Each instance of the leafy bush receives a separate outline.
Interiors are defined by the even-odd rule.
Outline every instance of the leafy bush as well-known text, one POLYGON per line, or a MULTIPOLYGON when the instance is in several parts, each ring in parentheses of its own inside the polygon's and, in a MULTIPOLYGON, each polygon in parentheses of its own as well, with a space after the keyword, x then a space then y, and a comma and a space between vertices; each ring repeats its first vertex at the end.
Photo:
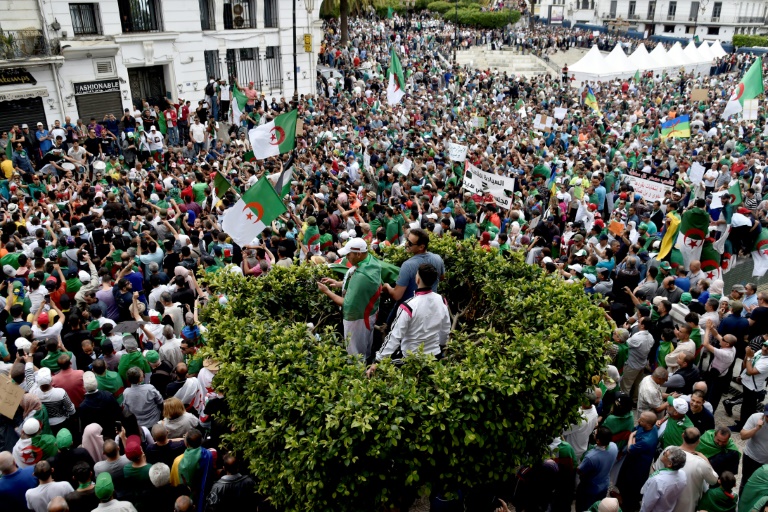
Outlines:
MULTIPOLYGON (((488 12, 479 11, 479 6, 475 5, 459 9, 458 14, 458 24, 483 28, 501 28, 515 23, 519 20, 521 15, 519 11, 507 10, 488 12)), ((443 14, 443 18, 447 21, 456 22, 457 18, 455 10, 448 10, 443 14)))
POLYGON ((765 36, 753 35, 738 34, 733 36, 733 45, 737 47, 764 47, 768 46, 768 37, 765 36))
POLYGON ((430 3, 426 6, 428 10, 442 14, 446 12, 455 8, 454 4, 442 0, 438 0, 430 3))
MULTIPOLYGON (((381 504, 394 504, 418 490, 453 491, 510 479, 517 465, 541 459, 548 442, 578 417, 578 404, 591 378, 603 368, 605 341, 610 333, 602 312, 584 293, 582 287, 543 276, 538 268, 526 265, 518 255, 511 259, 478 248, 472 241, 433 238, 429 250, 442 256, 448 273, 439 288, 451 306, 454 329, 444 360, 438 363, 423 355, 410 356, 400 368, 384 361, 372 379, 364 378, 365 364, 347 355, 339 333, 339 310, 317 291, 315 281, 331 272, 327 268, 296 266, 286 269, 274 267, 265 277, 249 280, 225 271, 204 278, 229 300, 226 306, 211 305, 203 310, 210 352, 222 362, 215 384, 229 398, 232 430, 226 441, 247 460, 260 488, 278 510, 352 511, 377 509, 381 504), (315 334, 305 325, 308 320, 316 325, 315 334)), ((408 256, 402 248, 391 248, 386 254, 387 261, 400 265, 408 256)))

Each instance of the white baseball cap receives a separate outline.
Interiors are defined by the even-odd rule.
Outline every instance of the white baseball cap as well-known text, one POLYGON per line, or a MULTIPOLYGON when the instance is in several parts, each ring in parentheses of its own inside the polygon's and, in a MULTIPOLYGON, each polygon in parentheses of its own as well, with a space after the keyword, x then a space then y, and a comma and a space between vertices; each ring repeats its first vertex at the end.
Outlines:
POLYGON ((368 253, 368 248, 367 243, 361 238, 351 238, 345 245, 345 246, 338 251, 338 255, 345 256, 352 252, 361 253, 368 253))

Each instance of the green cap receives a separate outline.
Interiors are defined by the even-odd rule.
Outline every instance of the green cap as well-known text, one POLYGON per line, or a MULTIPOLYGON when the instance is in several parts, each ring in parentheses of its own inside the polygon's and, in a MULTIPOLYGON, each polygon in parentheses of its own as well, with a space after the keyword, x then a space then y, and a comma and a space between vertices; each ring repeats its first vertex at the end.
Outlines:
POLYGON ((669 262, 665 261, 662 261, 659 267, 662 269, 666 270, 670 270, 671 268, 671 266, 669 262))
POLYGON ((95 487, 94 491, 97 498, 102 501, 107 500, 113 496, 114 492, 114 486, 110 472, 104 472, 100 473, 96 479, 95 487))
POLYGON ((88 324, 86 329, 89 331, 91 331, 96 330, 100 328, 100 324, 97 320, 93 320, 88 324))
POLYGON ((71 432, 67 428, 63 428, 57 433, 56 438, 56 442, 59 449, 66 449, 70 448, 73 444, 73 438, 71 432))
POLYGON ((680 298, 680 302, 684 304, 689 304, 692 300, 692 296, 690 293, 686 292, 682 294, 680 298))
POLYGON ((148 350, 144 355, 147 362, 151 364, 158 362, 160 358, 158 352, 154 350, 148 350))
POLYGON ((638 225, 637 229, 639 230, 643 230, 647 231, 648 229, 648 224, 643 222, 642 222, 638 225))

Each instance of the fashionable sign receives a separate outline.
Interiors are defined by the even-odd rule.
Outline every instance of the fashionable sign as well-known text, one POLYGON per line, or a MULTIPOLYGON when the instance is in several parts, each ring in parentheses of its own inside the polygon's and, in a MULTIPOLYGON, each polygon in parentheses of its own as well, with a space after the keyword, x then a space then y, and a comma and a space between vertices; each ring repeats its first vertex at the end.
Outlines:
POLYGON ((44 88, 38 88, 36 89, 29 89, 4 93, 5 92, 0 92, 0 102, 4 102, 39 97, 48 97, 48 90, 44 88))
POLYGON ((80 83, 73 83, 75 95, 104 93, 111 92, 120 92, 120 81, 116 79, 114 80, 109 80, 80 83))
POLYGON ((36 79, 24 68, 9 68, 5 69, 0 69, 0 86, 7 85, 36 85, 37 83, 36 79))

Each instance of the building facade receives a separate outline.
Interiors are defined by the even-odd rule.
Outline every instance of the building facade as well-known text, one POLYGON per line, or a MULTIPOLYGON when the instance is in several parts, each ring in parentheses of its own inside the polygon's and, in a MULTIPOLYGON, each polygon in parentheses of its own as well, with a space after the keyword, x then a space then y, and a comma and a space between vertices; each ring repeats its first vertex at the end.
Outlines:
POLYGON ((696 35, 701 40, 718 40, 729 43, 735 34, 763 34, 768 32, 768 0, 727 1, 717 0, 541 0, 534 4, 533 13, 541 18, 556 23, 563 19, 576 23, 594 24, 621 31, 632 30, 649 35, 659 35, 691 39, 696 35))
POLYGON ((101 121, 105 114, 113 114, 119 119, 124 109, 139 105, 144 98, 151 104, 158 104, 161 98, 175 100, 182 97, 195 103, 204 97, 205 87, 210 76, 230 81, 235 77, 243 86, 251 82, 269 98, 292 98, 296 86, 299 94, 314 93, 317 54, 322 36, 322 23, 319 19, 320 0, 296 0, 297 70, 293 72, 293 0, 49 0, 5 0, 8 6, 0 23, 0 130, 6 131, 14 124, 27 123, 32 130, 38 121, 52 126, 54 120, 81 119, 87 125, 91 118, 101 121))

